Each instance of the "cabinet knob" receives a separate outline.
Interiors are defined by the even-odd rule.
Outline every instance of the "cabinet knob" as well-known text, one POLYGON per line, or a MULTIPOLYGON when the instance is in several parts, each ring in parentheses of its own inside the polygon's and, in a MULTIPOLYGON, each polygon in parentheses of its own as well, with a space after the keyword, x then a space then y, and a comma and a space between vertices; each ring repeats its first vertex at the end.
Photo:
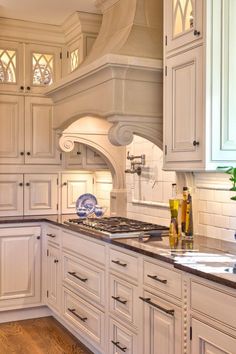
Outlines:
POLYGON ((30 183, 28 182, 27 181, 26 186, 30 186, 30 183))
POLYGON ((199 146, 200 145, 199 141, 194 140, 193 142, 193 146, 199 146))
POLYGON ((195 37, 196 36, 200 36, 201 32, 195 29, 193 33, 195 37))
POLYGON ((29 152, 27 152, 27 155, 30 156, 32 154, 29 152))
POLYGON ((30 91, 31 90, 30 86, 27 86, 27 90, 30 91))
POLYGON ((81 152, 79 151, 77 151, 77 155, 81 155, 81 152))
POLYGON ((24 152, 20 152, 20 155, 23 156, 24 156, 24 152))
POLYGON ((24 86, 20 86, 20 90, 23 91, 24 90, 24 86))
POLYGON ((63 185, 66 186, 67 186, 67 182, 64 182, 63 185))
POLYGON ((56 260, 55 258, 54 263, 58 263, 59 262, 57 258, 56 260))
POLYGON ((23 185, 23 183, 19 183, 19 186, 22 187, 23 185))

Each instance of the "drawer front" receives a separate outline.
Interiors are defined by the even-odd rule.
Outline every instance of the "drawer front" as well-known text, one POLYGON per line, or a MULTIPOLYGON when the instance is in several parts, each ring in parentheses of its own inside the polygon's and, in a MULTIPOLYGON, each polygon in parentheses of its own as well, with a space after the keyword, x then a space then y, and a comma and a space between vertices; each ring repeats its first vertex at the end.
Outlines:
POLYGON ((67 289, 63 288, 63 316, 73 325, 78 329, 83 336, 87 337, 93 341, 100 349, 104 349, 104 339, 105 341, 104 332, 104 324, 105 318, 104 313, 99 310, 82 299, 67 289))
POLYGON ((138 258, 134 256, 118 251, 114 249, 110 249, 110 256, 109 261, 110 269, 118 272, 126 277, 128 276, 136 280, 137 280, 138 276, 138 258))
POLYGON ((156 264, 146 261, 144 261, 144 284, 156 288, 172 295, 178 298, 181 298, 182 287, 181 284, 181 274, 180 274, 174 270, 171 270, 156 264))
POLYGON ((55 227, 49 226, 47 226, 46 229, 45 234, 47 242, 50 242, 57 245, 60 245, 61 241, 61 233, 59 229, 55 227))
POLYGON ((63 253, 63 279, 64 283, 69 285, 73 287, 77 291, 82 293, 93 301, 95 301, 103 306, 105 301, 104 299, 105 293, 104 285, 105 279, 104 281, 105 274, 104 276, 104 271, 96 267, 89 264, 85 261, 79 259, 70 255, 63 253))
POLYGON ((63 248, 69 251, 74 252, 92 260, 92 261, 97 262, 104 264, 105 262, 105 246, 99 244, 95 242, 88 240, 84 238, 79 234, 75 235, 69 232, 63 232, 62 238, 62 242, 63 248))
POLYGON ((138 301, 138 292, 137 287, 125 281, 119 279, 111 275, 110 276, 110 312, 114 315, 119 317, 123 320, 127 321, 131 324, 137 326, 137 322, 138 322, 137 318, 138 314, 137 310, 139 302, 138 301))
POLYGON ((236 328, 236 319, 235 315, 236 303, 236 293, 234 296, 226 293, 220 290, 215 289, 193 281, 191 283, 191 308, 213 318, 213 319, 218 320, 232 327, 236 328))
POLYGON ((109 354, 120 354, 124 352, 127 354, 137 354, 138 352, 137 339, 137 335, 133 333, 119 324, 115 321, 111 319, 109 325, 109 354))

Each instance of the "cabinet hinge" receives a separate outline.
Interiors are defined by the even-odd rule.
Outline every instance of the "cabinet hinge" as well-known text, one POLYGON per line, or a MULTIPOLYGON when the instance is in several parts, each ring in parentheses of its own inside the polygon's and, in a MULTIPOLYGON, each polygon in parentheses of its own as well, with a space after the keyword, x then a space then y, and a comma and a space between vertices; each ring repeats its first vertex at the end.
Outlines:
POLYGON ((59 179, 57 177, 57 185, 59 185, 59 179))
POLYGON ((60 153, 60 160, 62 160, 62 153, 60 153))
POLYGON ((60 52, 60 59, 62 59, 62 52, 60 52))
POLYGON ((69 51, 67 51, 67 58, 69 58, 69 51))
POLYGON ((95 180, 93 176, 92 182, 94 185, 95 181, 95 180))
POLYGON ((192 326, 190 326, 190 340, 192 340, 192 326))
POLYGON ((165 37, 165 44, 167 47, 167 34, 165 37))
POLYGON ((58 204, 57 202, 56 208, 58 211, 59 207, 58 204))
POLYGON ((165 155, 167 155, 167 145, 165 145, 165 155))
POLYGON ((49 296, 49 291, 47 289, 46 295, 48 299, 49 296))
POLYGON ((49 250, 47 248, 47 256, 49 256, 49 250))
POLYGON ((165 76, 167 76, 167 66, 165 66, 165 76))

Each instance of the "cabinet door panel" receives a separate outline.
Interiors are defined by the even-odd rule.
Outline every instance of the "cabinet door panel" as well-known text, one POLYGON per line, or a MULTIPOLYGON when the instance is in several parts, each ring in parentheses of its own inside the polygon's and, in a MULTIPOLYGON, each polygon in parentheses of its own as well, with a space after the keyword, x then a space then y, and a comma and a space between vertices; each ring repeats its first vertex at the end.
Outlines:
POLYGON ((193 319, 192 324, 192 331, 193 335, 192 340, 192 353, 197 354, 235 354, 236 346, 236 340, 222 332, 211 327, 197 320, 193 319))
POLYGON ((58 310, 60 309, 60 296, 61 290, 60 261, 60 252, 58 248, 51 246, 53 245, 48 245, 47 248, 47 301, 48 305, 58 310))
POLYGON ((193 44, 197 41, 201 41, 203 36, 202 30, 203 28, 203 5, 202 0, 164 0, 165 9, 164 7, 165 24, 166 30, 165 35, 167 36, 166 43, 166 50, 168 51, 176 49, 184 46, 193 44), (198 32, 193 32, 196 30, 198 32))
POLYGON ((25 215, 50 214, 57 214, 57 175, 46 175, 41 174, 35 175, 25 175, 24 205, 25 215))
POLYGON ((24 156, 19 153, 24 152, 24 101, 23 97, 16 96, 0 95, 0 127, 1 125, 0 134, 0 163, 9 164, 24 163, 24 156))
POLYGON ((88 166, 95 167, 97 166, 101 168, 102 167, 107 167, 106 163, 105 162, 101 156, 94 150, 88 147, 86 147, 86 165, 88 166))
POLYGON ((81 195, 85 193, 93 193, 93 179, 92 174, 86 173, 84 173, 79 174, 63 174, 62 177, 62 213, 70 213, 75 211, 76 201, 80 195, 81 195))
POLYGON ((25 163, 34 164, 32 163, 43 164, 60 164, 60 153, 56 150, 55 133, 53 129, 53 105, 51 99, 34 97, 26 97, 25 102, 25 152, 26 150, 25 159, 25 163))
POLYGON ((23 215, 23 175, 21 174, 14 175, 6 174, 1 174, 0 177, 0 216, 10 216, 23 215))
POLYGON ((0 307, 9 306, 16 304, 22 305, 41 301, 40 300, 40 242, 37 238, 40 234, 40 227, 28 227, 26 228, 5 228, 0 230, 0 253, 1 257, 0 260, 1 264, 0 271, 0 301, 0 307))
POLYGON ((138 352, 138 346, 137 335, 133 333, 112 319, 110 319, 109 334, 109 353, 112 354, 116 354, 125 352, 127 354, 137 354, 138 352))
POLYGON ((201 161, 204 142, 202 134, 203 118, 203 108, 202 87, 203 83, 202 76, 202 48, 200 47, 178 55, 167 60, 167 76, 165 88, 165 139, 166 149, 165 162, 194 161, 201 161))

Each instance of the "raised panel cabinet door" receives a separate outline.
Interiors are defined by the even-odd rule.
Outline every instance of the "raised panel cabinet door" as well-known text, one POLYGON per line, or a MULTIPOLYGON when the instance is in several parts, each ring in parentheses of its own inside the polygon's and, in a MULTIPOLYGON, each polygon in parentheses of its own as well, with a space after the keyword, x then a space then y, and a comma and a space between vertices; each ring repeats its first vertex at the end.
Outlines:
POLYGON ((103 168, 107 168, 107 164, 106 163, 102 157, 98 152, 94 150, 89 147, 86 147, 86 166, 90 167, 94 167, 94 168, 98 167, 103 168))
POLYGON ((0 216, 10 216, 23 215, 23 174, 0 174, 0 216))
POLYGON ((202 59, 202 47, 199 47, 172 57, 166 61, 167 69, 165 79, 165 110, 164 115, 165 119, 164 128, 164 143, 165 147, 164 156, 165 164, 171 163, 189 162, 193 161, 198 162, 203 160, 204 145, 203 124, 203 116, 204 112, 203 105, 203 82, 202 59))
POLYGON ((84 194, 85 193, 93 193, 94 188, 93 187, 93 177, 92 173, 82 173, 78 174, 62 174, 62 187, 61 185, 62 190, 61 194, 62 206, 62 213, 68 213, 75 212, 76 205, 76 201, 80 195, 84 194))
POLYGON ((19 227, 15 228, 1 228, 0 231, 0 308, 9 308, 17 305, 23 307, 26 305, 33 303, 39 303, 41 299, 40 282, 41 275, 40 272, 40 227, 19 227))
POLYGON ((181 335, 182 331, 181 326, 181 309, 174 305, 150 293, 145 291, 144 295, 140 301, 143 301, 144 311, 144 353, 151 354, 182 354, 181 341, 181 335))
POLYGON ((25 66, 26 70, 25 77, 25 91, 29 93, 44 93, 47 88, 61 78, 61 48, 59 47, 43 45, 35 44, 25 44, 25 66))
POLYGON ((47 258, 46 263, 47 261, 46 272, 46 278, 47 286, 46 284, 47 298, 47 303, 49 307, 51 306, 59 311, 60 307, 60 303, 61 285, 61 271, 60 252, 58 248, 48 244, 47 249, 47 258))
MULTIPOLYGON (((110 318, 109 325, 109 354, 116 354, 120 353, 133 354, 138 354, 139 351, 138 347, 138 343, 137 334, 133 333, 129 330, 114 320, 110 318)), ((145 352, 145 354, 149 354, 147 353, 145 352)))
POLYGON ((24 177, 24 215, 53 214, 57 214, 58 210, 58 197, 57 178, 57 174, 26 174, 24 177))
POLYGON ((191 345, 192 345, 191 353, 194 354, 236 354, 236 339, 224 333, 201 322, 197 320, 193 319, 192 322, 192 341, 191 345))
POLYGON ((24 163, 24 98, 19 96, 7 95, 0 95, 0 128, 0 164, 19 164, 24 163))
POLYGON ((56 148, 56 134, 53 128, 53 104, 50 98, 26 97, 25 100, 25 163, 30 164, 60 164, 60 152, 56 148))
POLYGON ((75 142, 74 147, 74 148, 71 152, 65 153, 64 153, 66 168, 72 168, 70 169, 77 168, 75 169, 82 168, 83 168, 85 161, 85 145, 75 142))
POLYGON ((0 91, 9 92, 24 92, 24 62, 23 64, 24 56, 24 49, 22 44, 17 42, 11 41, 6 41, 0 40, 0 91))
POLYGON ((167 52, 172 50, 181 48, 188 45, 195 44, 196 41, 201 41, 203 37, 203 0, 165 0, 164 3, 165 34, 165 47, 167 52))

